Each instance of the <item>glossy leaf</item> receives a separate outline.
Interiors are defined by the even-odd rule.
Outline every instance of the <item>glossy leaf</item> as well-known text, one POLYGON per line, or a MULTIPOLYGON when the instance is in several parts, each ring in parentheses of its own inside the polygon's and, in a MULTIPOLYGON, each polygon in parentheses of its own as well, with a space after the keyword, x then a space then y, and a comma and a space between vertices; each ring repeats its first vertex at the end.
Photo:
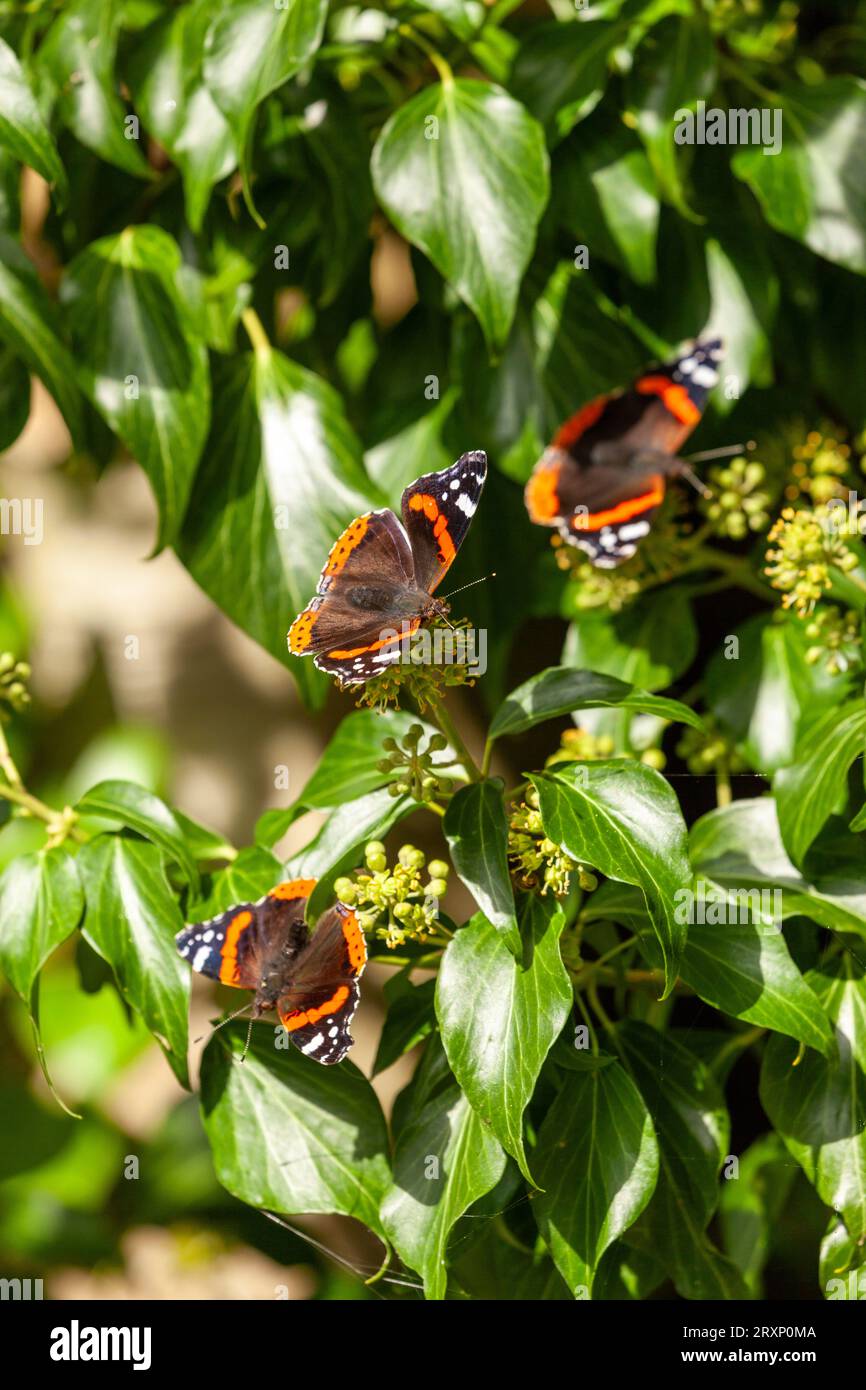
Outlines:
POLYGON ((675 911, 676 892, 691 886, 691 871, 688 863, 686 832, 678 802, 668 782, 646 765, 630 760, 598 761, 568 765, 553 773, 534 774, 531 779, 537 791, 545 834, 576 861, 595 867, 610 878, 638 886, 643 893, 664 962, 664 998, 673 987, 688 930, 675 911))
POLYGON ((373 150, 372 169, 375 193, 398 230, 430 259, 477 317, 491 348, 502 347, 513 319, 520 280, 532 254, 537 224, 548 198, 548 164, 542 130, 522 106, 502 90, 487 83, 461 78, 422 90, 398 109, 386 124, 373 150))
MULTIPOLYGON (((298 803, 304 807, 322 809, 334 807, 378 789, 398 775, 399 769, 383 773, 376 765, 388 756, 382 746, 384 738, 393 738, 401 743, 413 724, 420 724, 424 732, 418 745, 419 751, 424 752, 430 739, 437 731, 425 721, 399 710, 385 712, 358 710, 347 715, 337 728, 315 770, 298 797, 298 803)), ((461 775, 460 769, 449 767, 455 755, 447 749, 433 756, 435 764, 448 765, 448 777, 461 775)))
POLYGON ((866 985, 863 965, 849 952, 826 961, 806 977, 835 1025, 839 1051, 837 1060, 829 1061, 808 1048, 802 1055, 788 1039, 772 1038, 766 1049, 761 1074, 761 1102, 770 1119, 823 1201, 840 1213, 852 1238, 862 1241, 866 1235, 866 985))
POLYGON ((517 963, 497 930, 480 912, 456 935, 445 952, 437 982, 436 1007, 443 1043, 452 1070, 477 1114, 519 1164, 528 1181, 534 1182, 523 1141, 523 1116, 545 1058, 564 1025, 571 1006, 571 988, 558 949, 563 920, 562 912, 546 899, 528 896, 521 906, 520 925, 524 949, 523 960, 517 963))
POLYGON ((399 1130, 394 1160, 394 1183, 381 1202, 382 1227, 403 1261, 422 1276, 426 1299, 444 1299, 447 1283, 446 1256, 449 1236, 460 1216, 499 1181, 506 1163, 504 1151, 456 1084, 446 1081, 416 1106, 399 1130))
POLYGON ((213 7, 204 0, 199 0, 156 21, 138 39, 132 56, 131 83, 137 109, 147 129, 159 142, 182 172, 188 221, 193 231, 200 231, 213 186, 233 170, 238 160, 234 140, 226 121, 203 81, 202 64, 205 32, 213 19, 213 7))
POLYGON ((801 864, 808 849, 834 810, 847 797, 847 774, 852 763, 866 752, 866 703, 861 701, 830 710, 806 726, 792 765, 779 770, 774 780, 774 793, 778 811, 779 827, 785 847, 795 863, 801 864))
POLYGON ((242 1023, 222 1028, 210 1041, 202 1059, 201 1096, 203 1120, 220 1183, 235 1196, 257 1208, 280 1213, 342 1213, 356 1218, 376 1233, 382 1233, 377 1209, 390 1180, 385 1121, 377 1098, 368 1081, 349 1061, 329 1068, 315 1063, 288 1043, 276 1047, 282 1027, 263 1024, 254 1027, 249 1052, 241 1065, 247 1029, 242 1023))
POLYGON ((582 710, 615 707, 647 713, 700 728, 702 724, 699 718, 691 709, 677 701, 653 695, 633 687, 613 676, 563 666, 548 669, 531 678, 511 693, 497 711, 490 725, 489 736, 495 738, 522 733, 540 722, 582 710))
POLYGON ((75 929, 81 917, 84 900, 75 860, 64 849, 56 849, 20 856, 9 863, 0 878, 0 966, 12 987, 29 1008, 40 971, 51 954, 75 929))
POLYGON ((718 1201, 718 1173, 729 1143, 729 1122, 720 1090, 705 1067, 686 1049, 645 1024, 630 1020, 617 1025, 616 1040, 623 1065, 633 1080, 652 1117, 659 1148, 658 1182, 652 1200, 628 1239, 665 1265, 681 1296, 694 1299, 735 1299, 748 1297, 745 1284, 736 1266, 713 1245, 705 1230, 718 1201))
POLYGON ((516 928, 515 907, 507 857, 508 825, 503 799, 503 785, 497 780, 485 779, 458 790, 449 803, 443 822, 443 828, 454 867, 488 921, 506 938, 512 950, 519 951, 519 939, 516 928))
POLYGON ((550 144, 560 140, 598 105, 607 81, 609 56, 619 32, 616 25, 600 20, 565 25, 554 23, 533 28, 520 47, 511 77, 512 92, 545 127, 550 144))
POLYGON ((558 1267, 574 1296, 591 1297, 595 1276, 603 1253, 638 1217, 652 1197, 658 1176, 659 1156, 652 1120, 636 1086, 620 1065, 614 1065, 592 1072, 569 1075, 541 1126, 534 1160, 541 1191, 533 1204, 539 1227, 558 1267))
POLYGON ((274 351, 215 364, 213 422, 180 544, 181 557, 201 587, 244 630, 293 671, 307 699, 321 699, 328 684, 309 658, 289 658, 286 641, 287 628, 313 595, 331 547, 347 524, 377 502, 362 468, 360 446, 346 420, 338 396, 323 380, 274 351))
POLYGON ((178 245, 161 228, 140 226, 91 243, 69 266, 62 287, 79 364, 79 381, 106 422, 117 433, 148 475, 160 512, 158 547, 173 541, 185 514, 197 462, 206 438, 210 413, 210 386, 206 350, 176 284, 181 261, 178 245))
POLYGON ((78 813, 116 821, 144 836, 160 847, 179 864, 193 889, 198 885, 197 867, 179 823, 174 814, 159 797, 134 783, 116 780, 103 781, 91 788, 77 804, 78 813))
POLYGON ((249 157, 255 113, 264 99, 298 72, 314 54, 321 41, 327 8, 327 0, 287 0, 278 7, 263 5, 257 0, 229 0, 215 15, 207 35, 204 63, 204 77, 216 104, 226 117, 240 154, 246 189, 251 206, 249 157))
POLYGON ((179 1082, 188 1087, 187 1056, 188 1020, 191 972, 177 952, 174 937, 184 924, 177 903, 167 881, 162 852, 154 845, 122 835, 109 834, 97 836, 82 848, 77 860, 85 890, 86 912, 82 929, 87 942, 112 967, 123 999, 136 1010, 159 1042, 179 1082))
POLYGON ((64 341, 58 315, 39 282, 34 268, 17 243, 5 234, 0 234, 0 336, 44 383, 60 407, 74 440, 82 440, 84 432, 83 401, 76 382, 75 365, 64 341))
POLYGON ((21 163, 29 165, 63 193, 67 181, 53 137, 45 123, 27 78, 13 50, 4 40, 0 39, 0 145, 21 163))
POLYGON ((119 9, 113 4, 94 5, 88 0, 75 0, 57 15, 39 52, 39 63, 47 69, 59 91, 58 109, 64 122, 80 142, 110 164, 136 177, 147 179, 154 174, 143 155, 136 126, 129 121, 126 107, 120 97, 114 70, 116 53, 119 9))
POLYGON ((807 877, 792 864, 781 840, 774 798, 768 797, 740 801, 702 817, 691 830, 691 853, 694 866, 718 883, 735 888, 764 887, 781 890, 783 918, 801 913, 826 926, 843 930, 866 931, 866 872, 859 849, 849 858, 816 861, 807 877))
POLYGON ((761 145, 738 149, 732 161, 733 171, 749 185, 760 203, 765 217, 773 228, 804 243, 816 254, 859 273, 866 273, 866 191, 851 165, 850 150, 859 148, 866 137, 866 83, 858 77, 834 76, 810 85, 784 86, 777 101, 782 113, 782 137, 779 151, 768 157, 761 145))

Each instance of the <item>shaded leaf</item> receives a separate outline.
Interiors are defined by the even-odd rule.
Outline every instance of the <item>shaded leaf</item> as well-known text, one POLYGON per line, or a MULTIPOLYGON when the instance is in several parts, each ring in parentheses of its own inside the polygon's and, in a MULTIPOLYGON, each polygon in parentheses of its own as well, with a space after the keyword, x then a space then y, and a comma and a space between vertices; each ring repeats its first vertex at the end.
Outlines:
POLYGON ((51 954, 75 929, 83 912, 84 900, 75 860, 62 848, 19 856, 11 861, 0 878, 0 965, 12 987, 29 1008, 40 971, 51 954))
POLYGON ((56 309, 43 290, 32 264, 15 241, 5 234, 0 234, 0 336, 44 383, 56 401, 75 441, 80 441, 84 434, 83 402, 76 381, 75 364, 65 345, 56 309))
POLYGON ((701 720, 691 709, 677 701, 653 695, 637 689, 616 678, 591 671, 562 666, 543 670, 512 692, 495 714, 490 726, 489 737, 493 739, 524 732, 538 723, 581 710, 614 707, 653 714, 660 717, 702 728, 701 720))
POLYGON ((566 1021, 571 1005, 571 987, 558 950, 564 916, 553 902, 528 894, 520 907, 520 926, 524 947, 523 961, 517 963, 496 928, 479 912, 450 942, 441 963, 436 992, 436 1009, 448 1062, 474 1109, 518 1163, 527 1180, 533 1183, 523 1142, 523 1114, 547 1054, 566 1021))
POLYGON ((808 849, 838 805, 846 799, 848 770, 854 761, 866 751, 866 703, 862 701, 831 709, 807 725, 797 748, 793 765, 781 768, 774 778, 773 789, 778 811, 779 829, 786 849, 796 864, 801 864, 808 849))
POLYGON ((66 183, 66 176, 53 138, 45 123, 26 76, 14 52, 4 40, 0 39, 0 145, 18 161, 36 170, 48 183, 56 184, 62 196, 66 183))
POLYGON ((507 857, 508 823, 503 800, 503 786, 499 780, 486 779, 459 789, 449 802, 443 822, 443 828, 454 867, 488 921, 507 939, 512 950, 519 951, 520 942, 516 927, 515 907, 507 857))

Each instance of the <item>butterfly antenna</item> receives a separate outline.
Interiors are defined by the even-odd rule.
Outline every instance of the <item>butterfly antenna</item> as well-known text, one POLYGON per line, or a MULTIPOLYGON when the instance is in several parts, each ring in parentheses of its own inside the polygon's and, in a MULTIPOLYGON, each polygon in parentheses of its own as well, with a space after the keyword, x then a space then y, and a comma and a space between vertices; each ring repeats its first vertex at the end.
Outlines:
POLYGON ((240 1058, 240 1063, 244 1062, 249 1049, 251 1039, 252 1027, 254 1020, 254 1016, 250 1014, 248 1029, 243 1052, 240 1058))
POLYGON ((496 571, 492 573, 475 580, 469 582, 469 583, 459 587, 448 594, 440 596, 443 598, 451 598, 456 594, 461 592, 480 583, 485 582, 489 579, 496 577, 496 571))
MULTIPOLYGON (((210 1030, 210 1033, 201 1035, 192 1041, 195 1045, 206 1037, 210 1037, 217 1031, 246 1011, 252 1004, 246 1003, 238 1010, 230 1014, 224 1019, 210 1030)), ((254 1019, 250 1018, 250 1028, 254 1019)))
POLYGON ((687 464, 683 463, 679 470, 679 474, 694 487, 697 492, 705 499, 711 498, 713 495, 712 491, 702 482, 687 464))
POLYGON ((751 440, 743 443, 700 452, 688 456, 688 463, 701 462, 718 458, 735 456, 756 449, 756 441, 751 440))

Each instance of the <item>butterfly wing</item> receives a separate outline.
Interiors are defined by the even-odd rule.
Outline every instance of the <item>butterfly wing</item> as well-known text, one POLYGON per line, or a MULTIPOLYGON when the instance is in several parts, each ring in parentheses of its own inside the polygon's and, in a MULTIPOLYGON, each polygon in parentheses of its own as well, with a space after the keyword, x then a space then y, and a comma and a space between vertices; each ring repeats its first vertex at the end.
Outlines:
POLYGON ((354 911, 340 902, 323 915, 309 944, 299 957, 290 986, 278 1001, 278 1013, 291 1041, 305 1054, 328 1066, 341 1061, 352 1045, 353 1040, 348 1030, 360 997, 358 981, 366 965, 367 956, 365 940, 354 911))
POLYGON ((315 880, 301 879, 281 883, 255 903, 238 904, 211 919, 186 926, 176 937, 177 950, 195 972, 230 986, 256 990, 261 978, 263 961, 274 939, 291 940, 299 950, 306 942, 308 933, 304 921, 306 901, 315 885, 315 880))
POLYGON ((709 391, 719 378, 715 365, 721 355, 719 339, 695 345, 688 354, 638 379, 629 390, 595 398, 562 425, 536 467, 524 493, 529 516, 535 523, 556 527, 566 541, 584 550, 599 567, 614 567, 634 554, 664 497, 666 477, 676 473, 681 465, 676 453, 700 419, 709 391))
POLYGON ((484 451, 473 451, 463 455, 449 468, 420 477, 405 490, 402 497, 402 514, 404 526, 410 542, 414 565, 414 581, 417 588, 431 593, 436 589, 453 562, 474 515, 486 480, 487 460, 484 451))
POLYGON ((406 597, 414 591, 414 566, 409 542, 394 513, 385 509, 356 518, 335 542, 319 580, 316 595, 294 621, 288 635, 289 651, 296 655, 313 655, 318 668, 340 676, 342 684, 366 679, 398 656, 404 619, 409 621, 411 632, 420 624, 409 617, 411 606, 406 597))

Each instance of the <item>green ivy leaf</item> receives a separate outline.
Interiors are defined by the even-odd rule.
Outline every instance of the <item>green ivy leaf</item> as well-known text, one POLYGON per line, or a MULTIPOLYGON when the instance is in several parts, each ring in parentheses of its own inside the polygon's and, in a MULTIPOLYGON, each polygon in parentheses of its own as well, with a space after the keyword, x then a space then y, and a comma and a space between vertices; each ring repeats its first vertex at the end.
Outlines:
POLYGON ((45 384, 60 408, 74 441, 81 441, 84 436, 83 402, 76 381, 75 364, 63 340, 61 327, 55 306, 45 294, 32 264, 15 241, 6 234, 0 234, 0 336, 9 346, 45 384))
POLYGON ((669 784, 653 769, 631 760, 596 761, 570 764, 553 773, 536 773, 530 778, 537 790, 545 834, 573 858, 596 868, 613 880, 634 884, 642 890, 664 962, 665 987, 662 998, 671 993, 688 931, 675 910, 677 891, 691 886, 692 874, 688 863, 686 831, 676 796, 669 784))
POLYGON ((704 689, 708 708, 735 734, 752 766, 760 772, 773 772, 793 760, 798 728, 805 714, 836 702, 840 691, 839 678, 828 674, 820 663, 809 664, 805 658, 809 643, 802 621, 792 614, 779 621, 777 615, 758 615, 736 630, 736 660, 726 655, 724 650, 712 654, 705 670, 704 689))
POLYGON ((377 1075, 392 1065, 425 1038, 435 1026, 434 997, 436 980, 429 979, 416 986, 409 985, 391 1001, 381 1032, 372 1074, 377 1075))
POLYGON ((697 650, 697 631, 689 595, 684 588, 666 585, 663 592, 651 592, 640 597, 620 613, 588 612, 577 617, 569 627, 562 659, 566 666, 623 680, 644 691, 653 692, 668 686, 691 665, 697 650))
POLYGON ((817 860, 808 878, 792 865, 781 839, 774 798, 768 797, 739 801, 703 816, 690 830, 692 863, 709 878, 733 888, 764 887, 782 890, 783 917, 804 914, 822 925, 837 929, 866 932, 866 874, 860 853, 837 862, 817 860))
POLYGON ((183 925, 180 910, 166 878, 162 852, 156 846, 124 835, 108 834, 96 837, 83 847, 77 860, 85 888, 86 909, 82 932, 93 949, 113 967, 123 997, 139 1014, 160 1045, 178 1080, 188 1089, 187 1048, 191 971, 177 953, 174 937, 183 925))
POLYGON ((838 1058, 831 1062, 808 1048, 803 1055, 786 1038, 772 1037, 764 1054, 760 1090, 762 1106, 789 1149, 822 1200, 841 1215, 852 1238, 862 1241, 866 1235, 866 1015, 866 985, 863 967, 850 952, 825 961, 806 977, 835 1025, 839 1049, 838 1058))
MULTIPOLYGON (((9 348, 0 343, 0 450, 5 450, 18 439, 26 424, 30 414, 31 400, 31 390, 30 375, 24 362, 9 348)), ((0 335, 4 332, 0 320, 0 335)), ((2 269, 0 269, 0 280, 2 280, 2 269)))
POLYGON ((157 549, 174 540, 185 512, 198 459, 205 441, 210 415, 210 388, 206 348, 197 331, 176 282, 181 265, 180 248, 160 227, 138 226, 91 243, 68 267, 63 283, 63 293, 80 368, 81 385, 111 429, 117 433, 147 473, 159 506, 160 519, 157 549))
POLYGON ((797 1172, 790 1162, 781 1138, 775 1133, 760 1136, 739 1158, 739 1169, 735 1177, 721 1184, 720 1219, 725 1250, 740 1269, 754 1296, 762 1297, 762 1274, 781 1215, 797 1172))
POLYGON ((652 1120, 638 1089, 620 1065, 614 1065, 590 1072, 569 1074, 541 1126, 534 1161, 541 1189, 533 1204, 539 1228, 574 1297, 591 1297, 596 1273, 605 1250, 634 1222, 650 1201, 658 1179, 659 1157, 652 1120))
POLYGON ((656 176, 646 154, 633 133, 620 123, 612 121, 601 133, 584 128, 576 133, 557 153, 552 172, 554 192, 552 198, 564 226, 574 233, 576 241, 592 248, 592 253, 622 269, 639 285, 652 285, 656 276, 656 246, 660 208, 656 176))
POLYGON ((532 255, 537 225, 548 199, 548 161, 541 128, 518 102, 492 84, 469 79, 448 80, 417 93, 391 116, 374 147, 371 169, 377 197, 398 230, 427 256, 478 318, 491 349, 503 346, 514 316, 520 280, 532 255))
POLYGON ((282 866, 278 858, 265 847, 260 845, 242 849, 233 861, 210 876, 207 893, 204 898, 190 902, 187 915, 190 921, 204 921, 223 912, 237 903, 255 902, 283 878, 282 866))
POLYGON ((198 870, 180 825, 174 814, 159 797, 135 783, 117 780, 106 780, 92 787, 79 801, 76 808, 80 813, 118 822, 144 836, 162 849, 179 864, 194 891, 198 886, 198 870))
POLYGON ((836 807, 846 799, 848 770, 856 759, 866 753, 866 703, 860 700, 830 710, 807 724, 798 743, 795 761, 792 766, 781 768, 774 778, 773 789, 778 811, 779 827, 784 845, 794 863, 801 865, 807 851, 836 807))
POLYGON ((804 243, 818 255, 861 274, 866 273, 866 189, 850 159, 850 150, 861 148, 866 137, 866 83, 860 77, 834 76, 811 85, 784 86, 777 97, 782 113, 783 140, 779 152, 769 157, 761 146, 739 148, 732 160, 732 170, 751 187, 770 226, 804 243))
POLYGON ((157 20, 137 38, 130 69, 130 82, 142 121, 182 172, 188 224, 194 232, 200 231, 214 185, 231 172, 238 162, 231 130, 204 83, 202 65, 205 32, 214 15, 208 0, 199 0, 157 20))
POLYGON ((654 26, 639 47, 627 84, 628 105, 657 177, 661 193, 684 217, 695 219, 686 201, 674 137, 676 112, 695 109, 698 99, 709 97, 715 78, 715 50, 709 26, 700 16, 670 15, 654 26))
POLYGON ((19 856, 11 861, 0 878, 0 966, 14 990, 31 1010, 34 990, 40 971, 51 954, 76 929, 84 907, 84 899, 75 860, 62 848, 19 856))
POLYGON ((861 1301, 866 1287, 866 1252, 861 1242, 849 1234, 844 1223, 834 1214, 831 1218, 827 1232, 821 1244, 819 1262, 819 1277, 824 1297, 833 1301, 861 1301))
POLYGON ((313 56, 321 42, 327 10, 327 0, 284 0, 280 7, 262 4, 260 0, 228 0, 215 16, 207 35, 204 59, 204 77, 216 104, 224 114, 233 133, 240 156, 246 199, 251 213, 261 222, 252 203, 250 158, 254 120, 258 107, 267 96, 294 76, 313 56))
POLYGON ((27 78, 14 52, 4 40, 0 39, 0 145, 18 161, 36 170, 47 182, 56 186, 61 197, 65 196, 66 176, 53 138, 45 123, 27 78))
POLYGON ((512 92, 545 127, 549 144, 554 145, 595 109, 607 83, 610 52, 621 31, 617 25, 598 20, 565 25, 552 23, 535 26, 529 30, 517 53, 510 84, 512 92))
POLYGON ((526 895, 520 909, 520 926, 524 949, 523 961, 517 963, 496 928, 480 912, 455 936, 445 952, 437 981, 436 1007, 444 1047, 452 1070, 477 1114, 518 1162, 525 1177, 533 1183, 523 1142, 523 1113, 533 1093, 542 1064, 568 1017, 573 994, 558 950, 564 918, 556 905, 536 895, 526 895))
POLYGON ((154 173, 144 156, 137 138, 127 138, 127 109, 119 97, 114 69, 120 16, 118 7, 113 4, 93 5, 90 0, 78 0, 63 9, 54 20, 38 53, 38 64, 48 73, 58 89, 58 109, 64 123, 82 144, 106 161, 129 174, 144 179, 152 178, 154 173))
POLYGON ((513 691, 495 713, 488 733, 491 739, 522 733, 538 723, 582 710, 613 707, 653 714, 661 718, 683 723, 699 728, 703 727, 698 715, 677 700, 663 698, 635 688, 612 676, 562 666, 545 669, 513 691))
POLYGON ((489 923, 507 940, 511 951, 520 953, 520 943, 515 914, 515 907, 507 857, 508 823, 503 801, 503 786, 499 780, 485 779, 458 790, 449 803, 442 823, 454 867, 489 923))
POLYGON ((500 1180, 507 1160, 502 1149, 453 1079, 440 1078, 437 1087, 425 1087, 411 1098, 408 1111, 398 1126, 393 1183, 380 1205, 382 1226, 403 1261, 422 1276, 427 1300, 444 1299, 447 1283, 446 1258, 449 1234, 462 1214, 500 1180))
POLYGON ((628 1239, 665 1264, 681 1296, 694 1299, 735 1299, 748 1297, 745 1283, 735 1265, 712 1244, 705 1230, 718 1201, 718 1171, 729 1145, 729 1121, 720 1090, 707 1069, 687 1049, 645 1024, 630 1019, 617 1025, 615 1036, 622 1062, 640 1092, 652 1118, 659 1147, 658 1184, 649 1205, 628 1239))
POLYGON ((203 1120, 219 1181, 231 1194, 255 1207, 279 1213, 341 1213, 355 1218, 380 1235, 379 1203, 390 1181, 387 1130, 379 1102, 368 1080, 349 1061, 328 1068, 315 1063, 292 1046, 281 1027, 255 1026, 246 1058, 241 1065, 247 1030, 244 1025, 228 1025, 212 1037, 201 1060, 201 1099, 203 1120))
POLYGON ((286 635, 291 622, 313 596, 330 548, 348 523, 378 501, 363 471, 360 446, 345 417, 339 396, 323 380, 274 351, 214 363, 214 408, 211 432, 197 477, 180 545, 181 557, 201 587, 235 622, 293 672, 307 700, 321 702, 328 680, 315 670, 311 659, 288 657, 286 635))

